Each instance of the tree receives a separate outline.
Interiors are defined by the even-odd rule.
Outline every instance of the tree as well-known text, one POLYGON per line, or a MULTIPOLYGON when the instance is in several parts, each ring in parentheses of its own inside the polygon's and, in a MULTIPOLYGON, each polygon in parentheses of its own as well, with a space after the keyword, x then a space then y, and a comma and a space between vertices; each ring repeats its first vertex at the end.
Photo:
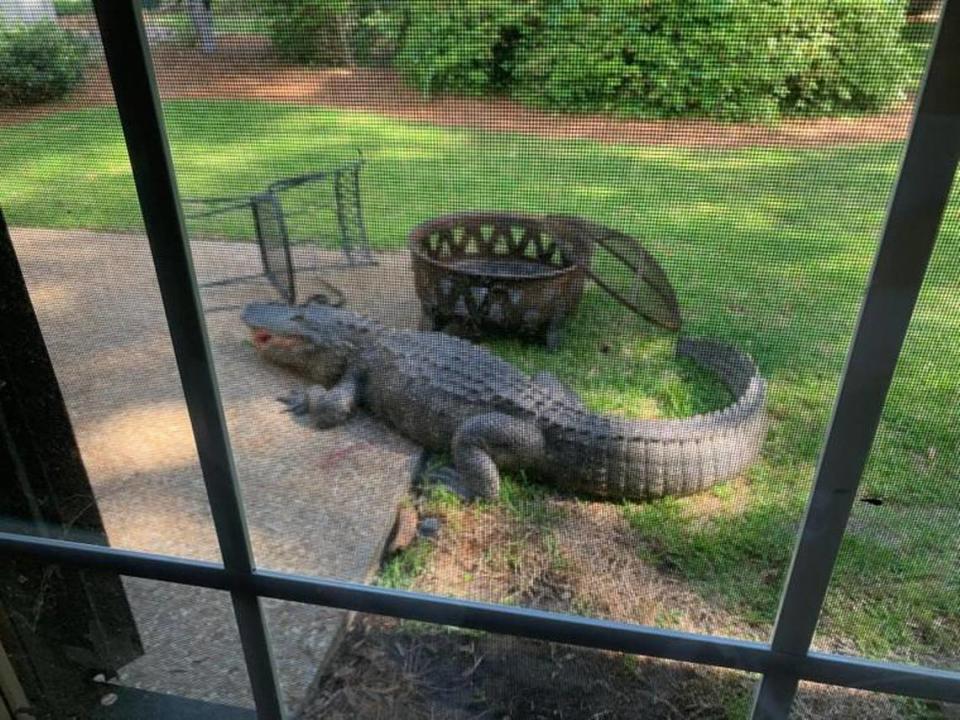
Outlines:
POLYGON ((211 0, 187 0, 187 12, 195 29, 201 51, 205 53, 214 53, 216 48, 213 18, 211 6, 211 0))

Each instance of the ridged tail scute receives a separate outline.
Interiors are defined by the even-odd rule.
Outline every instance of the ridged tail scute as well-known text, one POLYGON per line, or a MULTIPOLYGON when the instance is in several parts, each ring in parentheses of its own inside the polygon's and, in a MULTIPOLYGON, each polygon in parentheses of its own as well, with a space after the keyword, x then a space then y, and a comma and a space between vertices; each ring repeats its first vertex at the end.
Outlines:
POLYGON ((766 411, 766 385, 752 356, 730 345, 706 338, 680 337, 677 342, 676 353, 678 357, 691 359, 701 367, 715 374, 728 389, 734 398, 732 403, 718 410, 682 419, 660 421, 661 429, 650 442, 666 443, 669 450, 657 454, 670 460, 656 483, 648 486, 645 495, 652 498, 698 492, 737 476, 753 463, 760 452, 768 427, 766 411))
POLYGON ((591 413, 580 414, 577 421, 561 429, 562 440, 557 445, 558 469, 566 468, 566 486, 570 489, 594 495, 645 500, 696 493, 735 477, 753 463, 760 451, 766 432, 766 385, 753 359, 747 354, 729 345, 708 339, 680 338, 677 344, 677 356, 691 359, 703 368, 716 374, 734 396, 733 403, 715 411, 684 418, 635 420, 591 413), (570 466, 583 468, 583 472, 569 472, 570 466))

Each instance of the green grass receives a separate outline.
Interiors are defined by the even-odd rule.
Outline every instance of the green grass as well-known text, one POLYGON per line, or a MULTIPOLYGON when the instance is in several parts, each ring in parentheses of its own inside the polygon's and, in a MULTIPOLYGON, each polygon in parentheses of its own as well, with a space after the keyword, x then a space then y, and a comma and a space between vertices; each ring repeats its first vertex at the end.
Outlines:
POLYGON ((545 533, 549 532, 551 525, 561 518, 561 511, 549 505, 550 489, 542 484, 530 482, 523 470, 514 474, 506 473, 502 474, 498 502, 517 520, 524 524, 538 528, 545 533))
MULTIPOLYGON (((772 426, 761 457, 742 484, 702 497, 623 507, 644 540, 639 552, 691 582, 704 596, 762 628, 771 622, 830 410, 902 147, 895 143, 833 148, 717 150, 633 147, 584 141, 553 141, 396 121, 371 114, 241 102, 177 102, 166 105, 172 150, 183 195, 221 195, 255 191, 276 177, 297 174, 352 158, 359 147, 369 162, 362 179, 368 230, 378 249, 402 249, 410 226, 441 213, 479 207, 579 213, 635 234, 662 263, 679 292, 687 333, 721 338, 753 353, 769 383, 772 426)), ((958 287, 960 204, 954 197, 886 407, 862 492, 885 501, 882 507, 861 509, 868 530, 847 535, 822 629, 870 654, 907 656, 950 654, 960 640, 960 588, 955 561, 960 457, 956 431, 960 401, 960 291, 958 287)), ((141 227, 129 166, 113 109, 95 109, 55 115, 28 125, 0 127, 0 201, 12 226, 135 230, 141 227)), ((725 403, 725 392, 708 376, 672 357, 673 337, 629 315, 595 289, 589 289, 558 354, 509 340, 493 344, 496 350, 527 370, 551 369, 597 409, 643 417, 679 416, 725 403)), ((239 220, 207 231, 242 238, 247 231, 239 220)))
POLYGON ((415 539, 412 544, 396 553, 384 563, 377 578, 377 584, 384 587, 399 589, 409 589, 426 567, 435 546, 430 542, 422 539, 415 539))

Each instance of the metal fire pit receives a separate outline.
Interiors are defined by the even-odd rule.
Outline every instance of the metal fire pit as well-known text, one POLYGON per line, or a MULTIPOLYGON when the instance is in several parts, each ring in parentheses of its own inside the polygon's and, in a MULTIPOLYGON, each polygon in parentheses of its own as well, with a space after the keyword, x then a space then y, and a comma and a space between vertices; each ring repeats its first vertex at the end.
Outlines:
POLYGON ((581 298, 592 253, 592 242, 578 233, 564 233, 562 224, 545 216, 519 213, 487 212, 468 212, 448 215, 429 220, 413 229, 408 237, 417 292, 422 304, 422 328, 473 337, 494 332, 531 336, 540 339, 552 350, 558 346, 564 321, 576 308, 581 298))

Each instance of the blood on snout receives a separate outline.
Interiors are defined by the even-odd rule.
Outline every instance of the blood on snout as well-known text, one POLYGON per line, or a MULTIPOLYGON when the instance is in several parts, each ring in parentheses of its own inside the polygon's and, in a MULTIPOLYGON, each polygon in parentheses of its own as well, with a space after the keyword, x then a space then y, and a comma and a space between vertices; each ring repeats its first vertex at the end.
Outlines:
POLYGON ((256 348, 263 348, 269 346, 275 348, 294 348, 300 344, 302 340, 295 336, 275 335, 264 329, 258 329, 253 332, 252 340, 256 348))

